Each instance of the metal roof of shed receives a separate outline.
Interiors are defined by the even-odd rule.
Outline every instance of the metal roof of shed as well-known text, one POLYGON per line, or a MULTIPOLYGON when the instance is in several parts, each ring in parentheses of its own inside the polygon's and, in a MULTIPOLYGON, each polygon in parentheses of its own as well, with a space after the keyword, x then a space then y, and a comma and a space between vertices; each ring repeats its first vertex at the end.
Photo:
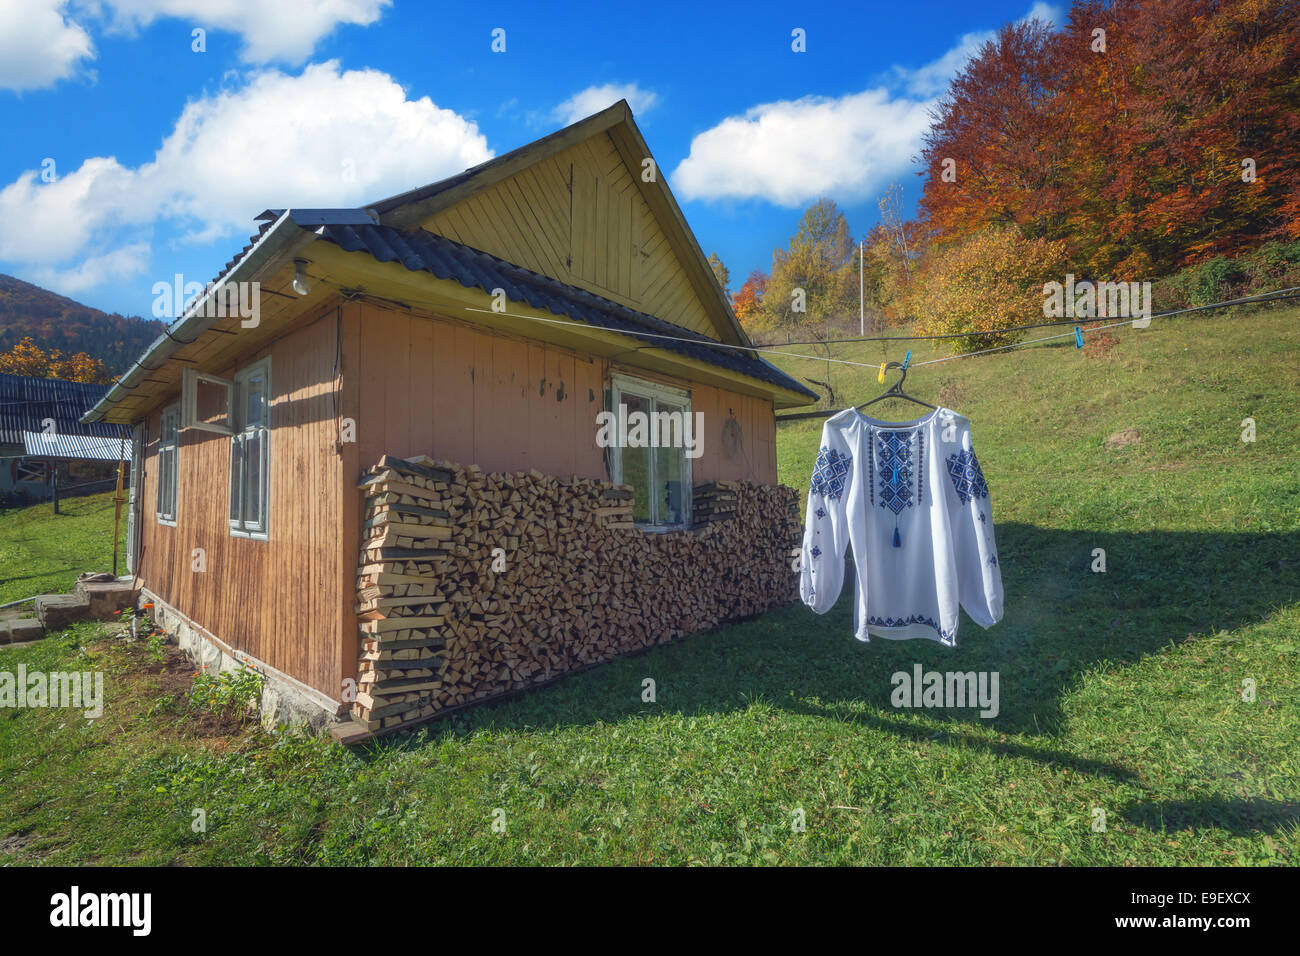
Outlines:
POLYGON ((23 436, 26 455, 30 457, 114 461, 118 461, 123 454, 129 459, 132 453, 129 440, 123 445, 123 439, 119 437, 56 434, 24 432, 23 436))
POLYGON ((78 435, 118 436, 121 426, 105 423, 80 424, 80 417, 105 395, 110 386, 38 377, 0 374, 0 444, 22 445, 24 432, 44 432, 46 419, 53 419, 55 429, 62 435, 78 435))

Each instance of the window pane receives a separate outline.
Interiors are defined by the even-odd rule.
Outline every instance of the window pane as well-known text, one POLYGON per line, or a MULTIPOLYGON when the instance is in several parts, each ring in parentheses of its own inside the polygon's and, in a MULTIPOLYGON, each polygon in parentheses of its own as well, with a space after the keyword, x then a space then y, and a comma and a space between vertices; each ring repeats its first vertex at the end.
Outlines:
POLYGON ((620 449, 622 464, 622 483, 634 487, 633 517, 635 521, 648 522, 653 520, 651 508, 651 460, 650 435, 648 427, 638 430, 633 428, 634 413, 641 413, 647 421, 652 407, 648 399, 639 396, 622 393, 619 401, 627 406, 628 426, 628 446, 620 449), (643 447, 631 447, 634 441, 643 447))
POLYGON ((245 399, 243 416, 241 426, 246 427, 266 424, 266 408, 265 381, 263 376, 259 374, 248 378, 243 387, 245 399))
POLYGON ((231 523, 240 521, 242 496, 241 492, 243 469, 243 441, 242 436, 233 436, 231 440, 230 500, 229 512, 231 523))
POLYGON ((659 447, 655 451, 656 510, 661 524, 680 524, 685 522, 684 509, 685 505, 683 480, 684 466, 684 450, 679 447, 659 447))
POLYGON ((262 502, 263 453, 265 441, 263 432, 259 429, 247 433, 244 437, 244 461, 243 510, 242 519, 247 530, 261 530, 262 502))

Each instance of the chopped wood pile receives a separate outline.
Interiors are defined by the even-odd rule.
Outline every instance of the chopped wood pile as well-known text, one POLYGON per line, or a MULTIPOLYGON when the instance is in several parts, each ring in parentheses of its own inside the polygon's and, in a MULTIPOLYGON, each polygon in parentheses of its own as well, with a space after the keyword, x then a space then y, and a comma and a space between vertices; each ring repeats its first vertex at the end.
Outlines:
POLYGON ((693 488, 695 528, 651 534, 634 527, 632 488, 594 479, 550 477, 537 471, 487 474, 478 467, 386 456, 365 475, 357 602, 361 647, 354 719, 373 732, 428 718, 444 710, 540 684, 571 671, 789 603, 797 597, 797 576, 791 571, 791 556, 803 534, 794 490, 745 482, 718 482, 693 488))

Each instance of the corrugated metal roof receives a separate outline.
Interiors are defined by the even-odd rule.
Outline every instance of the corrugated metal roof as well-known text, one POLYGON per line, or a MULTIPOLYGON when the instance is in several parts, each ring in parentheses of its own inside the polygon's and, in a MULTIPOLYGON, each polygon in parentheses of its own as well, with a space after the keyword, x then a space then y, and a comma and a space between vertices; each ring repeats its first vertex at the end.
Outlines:
POLYGON ((123 454, 129 459, 131 454, 130 439, 126 440, 124 448, 122 438, 114 437, 23 432, 25 452, 31 457, 81 459, 118 461, 123 454))
POLYGON ((740 350, 719 347, 715 341, 698 333, 632 309, 425 230, 401 230, 388 226, 326 223, 316 230, 318 235, 348 251, 366 252, 381 262, 397 261, 411 271, 427 271, 441 279, 453 279, 468 288, 478 288, 490 294, 496 288, 504 289, 509 299, 595 326, 637 337, 650 344, 764 381, 816 399, 816 394, 766 361, 740 350), (688 338, 692 342, 666 341, 652 335, 688 338))
POLYGON ((75 382, 56 379, 0 374, 0 443, 22 445, 24 432, 45 432, 45 419, 54 419, 56 432, 66 435, 118 436, 122 426, 104 423, 80 424, 78 419, 107 393, 109 386, 75 382))

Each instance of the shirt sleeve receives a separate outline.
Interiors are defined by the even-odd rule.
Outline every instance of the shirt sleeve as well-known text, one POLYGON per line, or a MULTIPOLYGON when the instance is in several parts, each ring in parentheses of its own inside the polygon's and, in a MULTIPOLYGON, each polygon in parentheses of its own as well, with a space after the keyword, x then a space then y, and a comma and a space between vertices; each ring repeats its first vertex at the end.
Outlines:
POLYGON ((819 614, 824 614, 834 605, 841 591, 845 572, 845 556, 848 540, 847 504, 855 465, 843 433, 828 422, 824 427, 820 448, 810 483, 801 556, 800 594, 803 602, 819 614))
POLYGON ((993 515, 989 490, 971 441, 969 428, 963 428, 960 437, 960 449, 947 456, 944 463, 948 474, 949 513, 954 545, 960 604, 974 622, 987 629, 1002 618, 1004 595, 995 541, 993 515))

